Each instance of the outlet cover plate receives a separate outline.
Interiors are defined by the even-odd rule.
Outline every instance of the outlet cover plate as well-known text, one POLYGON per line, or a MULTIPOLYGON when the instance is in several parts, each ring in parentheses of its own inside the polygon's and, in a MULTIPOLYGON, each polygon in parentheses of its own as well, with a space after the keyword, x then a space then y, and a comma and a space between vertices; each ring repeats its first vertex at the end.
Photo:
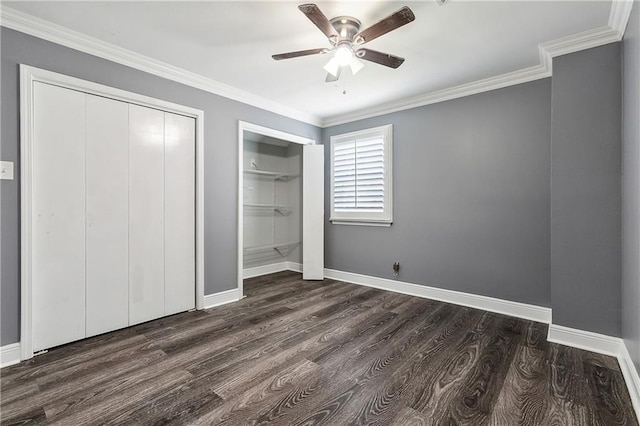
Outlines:
POLYGON ((14 178, 14 163, 9 161, 0 161, 0 180, 13 180, 14 178))

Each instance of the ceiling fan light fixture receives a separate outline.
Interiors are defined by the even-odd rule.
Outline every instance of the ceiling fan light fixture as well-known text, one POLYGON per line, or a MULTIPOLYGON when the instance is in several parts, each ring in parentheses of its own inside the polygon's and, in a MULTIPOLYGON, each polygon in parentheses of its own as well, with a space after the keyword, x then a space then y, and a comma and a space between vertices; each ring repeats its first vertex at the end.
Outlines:
POLYGON ((328 63, 323 67, 327 72, 335 77, 337 77, 339 68, 340 68, 340 64, 336 58, 335 59, 335 56, 330 59, 328 63))
POLYGON ((336 51, 334 57, 338 62, 340 66, 346 66, 350 64, 354 56, 352 51, 349 47, 345 46, 340 46, 336 51))
POLYGON ((355 75, 364 67, 364 63, 356 57, 354 56, 349 64, 350 70, 351 68, 352 75, 355 75))

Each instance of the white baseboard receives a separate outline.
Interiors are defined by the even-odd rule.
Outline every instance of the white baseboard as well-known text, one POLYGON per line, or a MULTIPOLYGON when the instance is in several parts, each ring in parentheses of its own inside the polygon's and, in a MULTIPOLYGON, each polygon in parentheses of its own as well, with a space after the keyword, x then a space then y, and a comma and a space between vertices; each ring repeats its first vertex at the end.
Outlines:
POLYGON ((543 307, 478 295, 426 286, 410 283, 329 269, 325 269, 324 273, 325 277, 337 280, 381 289, 445 302, 484 310, 544 323, 551 323, 551 309, 543 307))
POLYGON ((547 340, 551 342, 612 356, 617 357, 637 418, 640 419, 640 377, 626 346, 623 339, 606 335, 591 332, 562 326, 553 324, 550 324, 547 340))
POLYGON ((206 295, 204 297, 204 309, 206 309, 230 303, 237 301, 241 299, 239 292, 237 288, 217 293, 206 295))
POLYGON ((286 261, 272 264, 264 265, 256 267, 243 269, 243 279, 251 278, 274 273, 289 270, 296 272, 302 272, 302 265, 298 263, 286 261))
POLYGON ((21 350, 20 343, 14 343, 0 347, 0 368, 6 367, 12 365, 19 363, 21 359, 21 350))
POLYGON ((549 324, 547 341, 586 350, 598 353, 617 357, 621 352, 622 339, 606 335, 567 327, 554 324, 549 324))
POLYGON ((640 377, 637 369, 636 368, 625 344, 622 341, 620 354, 618 355, 618 359, 622 373, 624 377, 637 418, 640 420, 640 377))
POLYGON ((288 262, 290 261, 286 262, 287 270, 293 271, 295 272, 302 273, 302 264, 294 262, 288 262))

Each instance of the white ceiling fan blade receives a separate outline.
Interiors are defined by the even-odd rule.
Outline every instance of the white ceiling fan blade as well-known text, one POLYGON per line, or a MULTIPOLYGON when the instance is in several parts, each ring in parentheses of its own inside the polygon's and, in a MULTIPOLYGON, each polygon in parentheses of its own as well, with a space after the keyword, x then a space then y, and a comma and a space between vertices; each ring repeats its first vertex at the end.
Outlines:
POLYGON ((337 77, 338 71, 340 67, 339 61, 334 57, 332 57, 328 63, 323 67, 326 71, 335 77, 337 77))
POLYGON ((353 75, 357 75, 355 74, 360 71, 364 66, 364 62, 360 60, 356 57, 354 55, 349 64, 351 70, 353 75))

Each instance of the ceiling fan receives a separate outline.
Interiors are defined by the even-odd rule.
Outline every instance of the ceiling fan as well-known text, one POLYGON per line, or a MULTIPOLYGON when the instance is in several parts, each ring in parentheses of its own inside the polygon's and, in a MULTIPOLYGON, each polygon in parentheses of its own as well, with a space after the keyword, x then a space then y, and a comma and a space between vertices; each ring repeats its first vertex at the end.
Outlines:
POLYGON ((297 7, 325 34, 331 44, 331 48, 319 48, 272 55, 272 59, 279 60, 324 53, 335 51, 334 55, 324 68, 328 73, 326 80, 328 82, 339 80, 342 67, 349 66, 354 76, 364 65, 361 60, 362 59, 396 69, 404 62, 404 58, 366 48, 360 46, 413 21, 415 16, 409 7, 405 6, 392 14, 360 32, 361 21, 350 16, 339 16, 329 20, 315 4, 304 4, 297 7))

